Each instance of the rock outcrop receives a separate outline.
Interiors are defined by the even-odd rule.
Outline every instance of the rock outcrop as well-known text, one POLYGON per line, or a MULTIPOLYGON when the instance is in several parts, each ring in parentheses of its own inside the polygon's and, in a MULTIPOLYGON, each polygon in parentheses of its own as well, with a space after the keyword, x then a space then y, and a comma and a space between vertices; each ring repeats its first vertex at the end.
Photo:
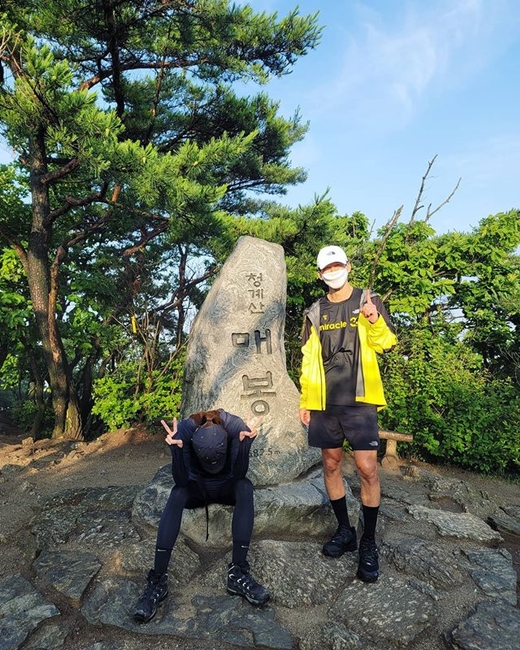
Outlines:
MULTIPOLYGON (((381 576, 377 583, 368 585, 356 580, 357 552, 333 560, 320 554, 322 543, 335 528, 319 469, 289 484, 256 489, 256 527, 249 558, 254 576, 271 590, 271 601, 260 610, 225 592, 226 567, 230 553, 230 507, 212 505, 209 509, 209 543, 205 543, 205 510, 187 511, 170 566, 170 595, 151 622, 140 626, 132 620, 132 609, 142 590, 146 571, 152 565, 157 519, 172 484, 169 466, 162 468, 149 486, 68 490, 44 504, 32 523, 26 566, 0 582, 0 650, 164 650, 177 647, 183 650, 240 650, 259 647, 276 650, 446 650, 517 650, 520 636, 520 612, 517 599, 518 582, 511 555, 500 533, 485 522, 504 517, 509 521, 508 536, 520 522, 518 503, 497 503, 492 497, 473 490, 463 481, 446 480, 431 471, 415 470, 412 477, 400 470, 381 470, 383 491, 380 526, 381 576)), ((349 457, 344 464, 353 490, 347 492, 353 521, 359 516, 359 486, 349 457)))
POLYGON ((298 477, 319 461, 319 451, 308 447, 306 433, 299 420, 299 392, 286 371, 284 340, 286 304, 286 270, 283 247, 252 237, 241 237, 225 263, 196 317, 190 331, 183 390, 182 417, 201 410, 221 407, 246 419, 249 413, 263 416, 263 422, 251 453, 249 476, 255 485, 274 485, 288 482, 298 477))

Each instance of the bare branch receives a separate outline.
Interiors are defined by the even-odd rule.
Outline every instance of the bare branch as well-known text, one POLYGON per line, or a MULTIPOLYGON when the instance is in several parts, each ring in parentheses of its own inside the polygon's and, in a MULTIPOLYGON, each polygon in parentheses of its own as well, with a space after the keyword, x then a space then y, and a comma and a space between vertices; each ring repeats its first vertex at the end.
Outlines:
POLYGON ((72 207, 83 207, 91 204, 95 202, 104 202, 106 201, 105 197, 107 186, 106 182, 100 190, 84 197, 80 198, 76 198, 69 195, 65 199, 65 203, 61 206, 50 212, 46 221, 50 224, 57 220, 61 216, 69 212, 72 207))
MULTIPOLYGON (((137 70, 172 69, 180 68, 187 69, 192 67, 199 66, 204 63, 208 63, 209 59, 202 59, 198 60, 175 61, 165 62, 161 61, 157 62, 153 61, 145 62, 134 62, 120 65, 120 71, 123 72, 137 70)), ((89 90, 101 82, 113 75, 113 70, 108 68, 80 84, 79 90, 89 90)))
POLYGON ((400 216, 403 208, 402 204, 394 213, 392 217, 386 225, 384 234, 374 260, 372 266, 369 278, 369 288, 371 289, 373 285, 375 274, 379 261, 384 250, 388 239, 400 216))
POLYGON ((186 282, 183 288, 182 295, 179 296, 179 291, 175 291, 170 302, 152 310, 151 313, 170 311, 173 309, 178 308, 185 298, 187 293, 193 288, 198 285, 214 276, 218 269, 215 265, 212 265, 203 275, 186 282))
POLYGON ((429 160, 427 169, 425 173, 422 178, 420 187, 413 210, 412 211, 409 223, 409 226, 412 226, 415 220, 415 217, 419 210, 423 208, 423 205, 421 205, 422 197, 424 190, 426 181, 437 157, 437 153, 430 162, 429 160))
POLYGON ((123 259, 127 258, 145 248, 148 243, 153 239, 159 235, 166 231, 169 221, 165 221, 159 224, 155 228, 148 232, 144 232, 141 237, 140 241, 130 248, 125 249, 122 254, 123 259))
POLYGON ((8 227, 1 223, 0 224, 0 237, 3 237, 16 253, 23 267, 25 272, 27 273, 27 252, 25 248, 18 240, 12 232, 8 227))
MULTIPOLYGON (((429 163, 426 171, 422 178, 421 183, 408 225, 407 231, 405 239, 406 244, 408 241, 408 237, 415 222, 415 218, 417 214, 424 206, 422 203, 426 182, 429 176, 434 163, 435 163, 437 157, 437 153, 429 163)), ((431 208, 431 202, 427 208, 426 215, 424 219, 424 223, 427 223, 433 215, 449 202, 459 187, 461 181, 460 177, 455 187, 448 197, 433 210, 431 208)))
POLYGON ((455 193, 458 189, 462 178, 459 178, 454 188, 448 197, 436 208, 432 212, 429 205, 426 216, 425 221, 426 222, 437 212, 446 204, 451 200, 455 193))

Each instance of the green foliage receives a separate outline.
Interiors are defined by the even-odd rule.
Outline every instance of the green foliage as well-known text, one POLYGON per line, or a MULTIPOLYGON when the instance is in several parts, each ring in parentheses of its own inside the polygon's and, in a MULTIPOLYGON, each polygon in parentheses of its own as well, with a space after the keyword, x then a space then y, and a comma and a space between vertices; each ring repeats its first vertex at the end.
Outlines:
POLYGON ((293 211, 272 198, 305 179, 305 171, 290 165, 290 150, 308 131, 297 110, 289 120, 278 115, 279 105, 264 92, 250 92, 252 86, 289 73, 296 60, 318 44, 321 33, 315 16, 300 16, 297 9, 282 17, 220 0, 194 0, 187 3, 137 3, 131 0, 110 3, 110 11, 92 11, 74 0, 52 0, 37 5, 33 0, 7 1, 1 14, 3 82, 0 86, 0 132, 18 156, 14 166, 0 166, 0 388, 6 388, 25 424, 45 418, 46 398, 63 389, 59 380, 70 373, 64 394, 76 395, 88 422, 91 409, 110 429, 179 412, 183 346, 194 311, 201 305, 209 285, 241 235, 253 235, 282 245, 287 263, 286 351, 288 372, 297 383, 301 359, 300 331, 304 309, 324 293, 314 265, 319 247, 333 243, 344 247, 352 263, 351 280, 355 286, 373 288, 383 297, 399 329, 400 346, 382 361, 389 407, 381 413, 382 426, 415 434, 414 452, 424 458, 455 463, 488 472, 519 472, 518 434, 520 382, 520 213, 516 210, 486 217, 472 233, 451 232, 438 237, 429 218, 417 219, 422 199, 407 224, 395 219, 374 235, 364 214, 340 215, 327 194, 293 211), (56 321, 59 328, 50 335, 45 326, 56 321), (38 386, 33 402, 27 387, 38 386), (50 360, 61 357, 63 362, 55 368, 50 360))
MULTIPOLYGON (((0 131, 15 153, 20 171, 17 190, 10 193, 16 181, 0 173, 0 237, 16 253, 24 270, 22 295, 31 295, 38 318, 24 349, 34 351, 40 344, 47 367, 42 374, 49 383, 57 421, 53 435, 81 436, 80 410, 89 417, 91 380, 99 373, 109 396, 120 382, 123 395, 117 421, 152 409, 152 398, 140 405, 129 404, 133 358, 119 347, 130 317, 149 312, 160 330, 169 329, 170 353, 182 343, 188 310, 202 301, 204 283, 214 274, 220 239, 226 239, 225 219, 243 206, 246 192, 283 193, 286 185, 303 180, 303 170, 291 168, 288 155, 291 145, 302 138, 306 130, 297 114, 290 120, 278 116, 278 105, 262 93, 241 98, 237 94, 238 82, 263 84, 273 77, 289 73, 296 60, 318 44, 320 33, 316 16, 300 16, 297 9, 282 17, 235 5, 225 0, 197 0, 187 3, 136 3, 130 0, 107 4, 101 12, 72 0, 53 0, 37 7, 32 0, 21 0, 1 7, 3 82, 0 86, 0 131), (122 376, 111 386, 105 368, 115 362, 122 376), (165 269, 175 284, 168 287, 165 269)), ((153 363, 146 368, 147 381, 159 382, 153 363)), ((148 388, 138 380, 135 395, 148 388)), ((7 343, 0 340, 1 355, 7 343)))
POLYGON ((171 418, 179 415, 184 356, 180 354, 163 363, 161 368, 155 368, 143 376, 140 361, 123 359, 112 373, 95 381, 93 414, 99 416, 108 430, 126 427, 138 421, 151 421, 160 418, 171 418))
POLYGON ((0 386, 5 390, 9 390, 13 392, 17 389, 20 383, 20 375, 16 355, 8 354, 4 362, 0 368, 0 386))
POLYGON ((417 328, 400 334, 400 347, 384 358, 384 381, 389 407, 379 415, 383 428, 414 434, 413 453, 425 460, 446 462, 486 473, 520 473, 520 442, 517 431, 520 412, 520 393, 511 381, 497 378, 483 370, 480 357, 460 340, 452 341, 439 330, 435 332, 428 328, 417 328))
MULTIPOLYGON (((18 427, 24 431, 30 431, 34 421, 39 415, 38 406, 34 400, 30 399, 17 400, 10 410, 10 415, 13 421, 18 427)), ((44 410, 38 435, 38 439, 49 438, 52 431, 53 416, 51 406, 47 406, 44 410)))
POLYGON ((94 395, 95 401, 92 409, 92 413, 99 416, 109 430, 127 427, 138 418, 141 408, 139 397, 136 393, 136 381, 137 363, 126 362, 121 364, 116 373, 97 379, 94 386, 94 395))

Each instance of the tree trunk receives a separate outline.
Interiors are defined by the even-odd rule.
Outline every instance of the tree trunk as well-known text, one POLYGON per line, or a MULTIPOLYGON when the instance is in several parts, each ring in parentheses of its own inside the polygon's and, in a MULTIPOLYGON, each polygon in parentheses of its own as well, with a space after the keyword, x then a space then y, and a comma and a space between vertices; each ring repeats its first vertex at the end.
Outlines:
POLYGON ((30 435, 34 440, 41 438, 40 434, 45 420, 44 381, 39 368, 37 360, 33 351, 27 349, 27 354, 30 361, 31 371, 33 381, 29 390, 29 396, 34 402, 36 406, 36 412, 31 426, 30 435))
MULTIPOLYGON (((82 375, 81 387, 82 387, 80 400, 79 401, 81 418, 85 437, 89 435, 89 426, 86 425, 91 421, 92 409, 94 401, 92 396, 93 392, 93 366, 99 355, 97 354, 89 356, 85 363, 82 375)), ((97 348, 96 344, 93 345, 97 348)))
MULTIPOLYGON (((52 223, 49 217, 49 206, 48 189, 43 180, 46 170, 44 137, 42 132, 32 143, 30 159, 30 168, 32 203, 32 221, 27 254, 27 271, 28 283, 49 377, 55 421, 52 438, 82 439, 81 419, 62 340, 58 329, 55 312, 57 289, 57 265, 52 280, 49 259, 49 249, 52 230, 52 223)), ((58 257, 55 265, 59 264, 58 257)))

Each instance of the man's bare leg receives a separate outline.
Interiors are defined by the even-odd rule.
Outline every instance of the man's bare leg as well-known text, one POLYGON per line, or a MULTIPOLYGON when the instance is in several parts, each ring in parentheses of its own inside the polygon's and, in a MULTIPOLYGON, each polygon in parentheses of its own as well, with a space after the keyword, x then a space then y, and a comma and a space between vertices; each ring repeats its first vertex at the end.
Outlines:
POLYGON ((322 449, 322 455, 325 486, 334 512, 338 522, 338 528, 331 540, 324 545, 323 550, 324 555, 331 557, 339 557, 347 551, 355 551, 357 548, 357 542, 356 531, 350 524, 347 508, 345 486, 342 473, 343 448, 336 448, 334 449, 322 449))
POLYGON ((371 507, 379 507, 380 503, 380 484, 377 461, 377 451, 367 450, 369 451, 354 451, 354 458, 356 469, 360 478, 361 484, 361 500, 362 504, 371 507))
POLYGON ((322 449, 322 457, 325 485, 328 497, 332 501, 345 496, 345 488, 342 474, 343 448, 336 448, 334 449, 322 449))

